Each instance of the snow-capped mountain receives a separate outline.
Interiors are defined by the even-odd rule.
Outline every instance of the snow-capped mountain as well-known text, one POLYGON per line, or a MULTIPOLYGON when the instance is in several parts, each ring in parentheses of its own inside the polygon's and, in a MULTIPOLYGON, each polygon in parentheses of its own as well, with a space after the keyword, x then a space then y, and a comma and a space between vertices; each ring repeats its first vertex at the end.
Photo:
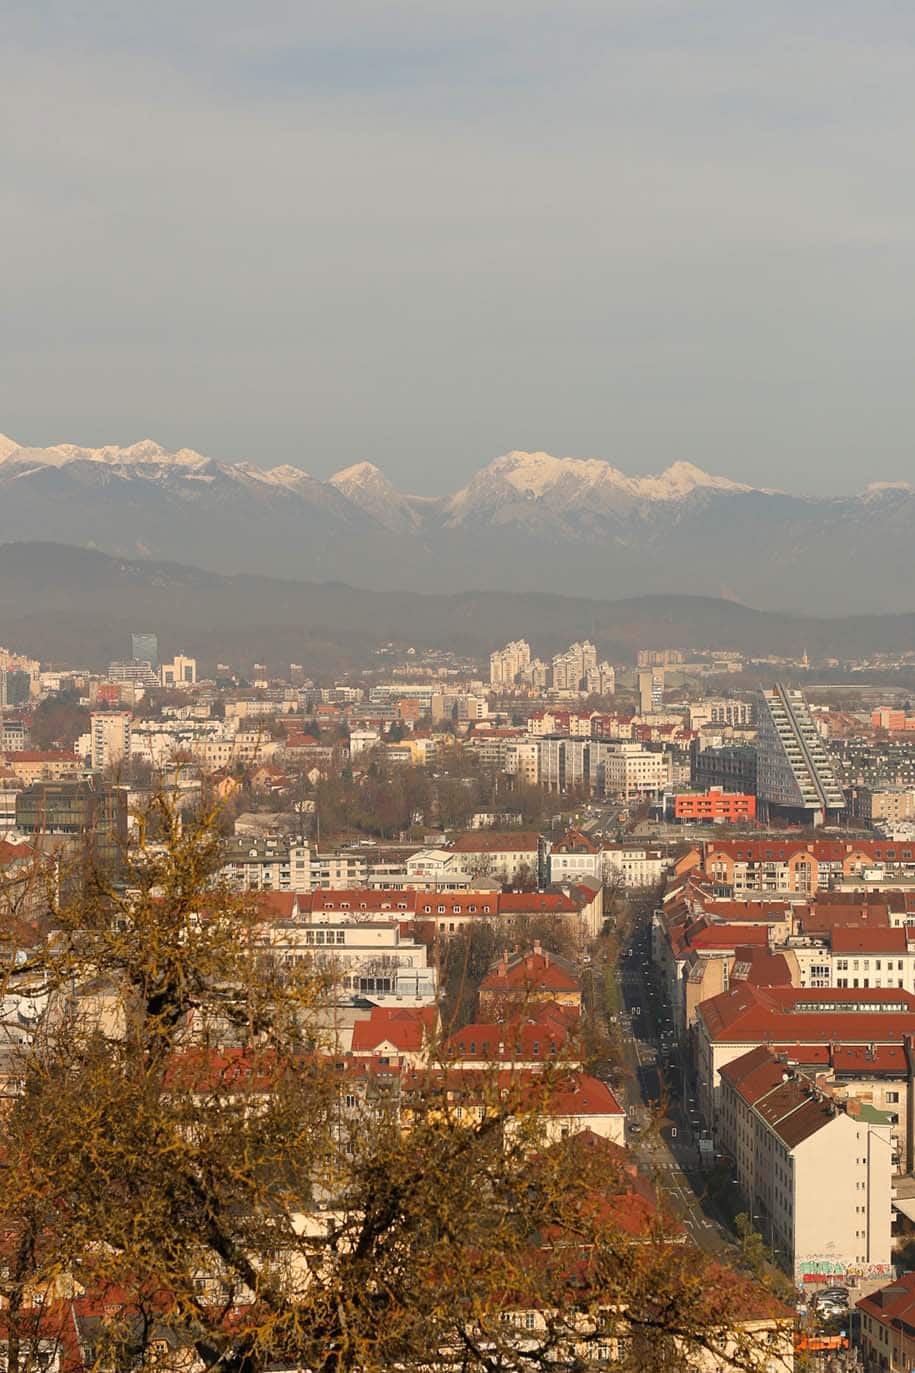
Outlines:
POLYGON ((337 472, 329 479, 329 483, 347 499, 384 528, 393 532, 416 531, 422 523, 423 502, 418 498, 402 495, 374 464, 364 461, 337 472))
POLYGON ((750 487, 678 460, 655 476, 632 476, 600 459, 558 458, 545 453, 510 452, 493 460, 453 495, 436 499, 402 494, 372 462, 358 462, 323 482, 297 467, 220 461, 186 448, 170 451, 149 439, 130 445, 28 447, 0 434, 0 541, 48 539, 133 556, 169 559, 215 569, 345 581, 369 586, 456 590, 491 587, 619 595, 672 591, 728 596, 761 606, 825 609, 912 608, 911 550, 915 543, 915 488, 906 483, 872 483, 859 497, 813 499, 750 487))
POLYGON ((452 526, 481 521, 503 525, 521 525, 533 531, 574 534, 577 526, 592 528, 603 519, 630 516, 634 510, 658 503, 680 502, 698 491, 748 491, 752 488, 709 474, 691 464, 679 461, 657 476, 631 477, 600 459, 556 458, 544 452, 528 453, 515 451, 494 460, 447 502, 447 522, 452 526))

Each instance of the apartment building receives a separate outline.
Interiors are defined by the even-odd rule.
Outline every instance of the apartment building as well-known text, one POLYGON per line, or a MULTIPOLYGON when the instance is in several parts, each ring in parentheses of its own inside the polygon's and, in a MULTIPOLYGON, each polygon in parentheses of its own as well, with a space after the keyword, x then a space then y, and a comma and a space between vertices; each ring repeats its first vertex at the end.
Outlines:
POLYGON ((902 989, 861 989, 777 987, 762 988, 744 983, 703 1002, 697 1006, 693 1040, 699 1109, 707 1124, 715 1124, 720 1096, 720 1072, 728 1063, 761 1044, 807 1046, 835 1043, 846 1046, 901 1047, 907 1036, 915 1035, 915 995, 902 989))
POLYGON ((858 1301, 855 1306, 860 1318, 859 1347, 863 1356, 865 1373, 906 1373, 915 1367, 915 1271, 893 1278, 884 1286, 858 1301))
POLYGON ((883 823, 897 824, 915 820, 915 788, 907 787, 885 786, 881 788, 863 786, 855 790, 855 813, 858 817, 876 825, 883 823))
POLYGON ((115 767, 129 759, 131 755, 131 739, 132 717, 129 712, 107 711, 90 714, 90 732, 91 746, 90 763, 94 770, 101 771, 109 767, 115 767))
POLYGON ((734 1160, 738 1184, 759 1231, 797 1284, 819 1277, 839 1282, 865 1266, 870 1274, 891 1273, 891 1227, 892 1153, 889 1121, 882 1113, 854 1102, 845 1111, 802 1076, 790 1071, 767 1046, 759 1046, 722 1067, 720 1108, 716 1120, 716 1143, 734 1160))
POLYGON ((634 797, 660 799, 672 780, 672 755, 667 751, 648 749, 638 742, 624 741, 612 741, 603 745, 602 762, 605 794, 616 799, 629 800, 634 797))
POLYGON ((490 683, 495 688, 511 688, 516 682, 521 673, 530 667, 531 661, 530 645, 525 640, 517 640, 510 643, 490 655, 490 683))
POLYGON ((915 876, 915 842, 895 841, 885 839, 813 840, 794 840, 773 835, 763 839, 709 839, 703 847, 700 866, 703 874, 719 888, 738 895, 753 891, 768 893, 797 893, 812 896, 841 882, 877 872, 898 877, 915 876))
POLYGON ((308 845, 277 837, 259 838, 244 836, 227 839, 224 845, 222 875, 233 889, 240 892, 259 891, 293 892, 306 889, 311 879, 311 852, 308 845), (301 880, 303 887, 297 885, 301 880))
POLYGON ((578 692, 585 687, 588 676, 597 673, 598 663, 596 647, 589 641, 573 643, 564 653, 554 656, 552 660, 552 682, 554 690, 578 692))
POLYGON ((549 856, 550 881, 554 884, 591 878, 599 882, 603 882, 603 858, 600 846, 586 834, 577 830, 570 830, 557 842, 552 845, 549 856))
POLYGON ((462 868, 473 876, 484 876, 511 884, 529 876, 539 884, 546 876, 549 845, 538 833, 524 831, 497 833, 486 831, 471 831, 457 837, 452 850, 459 855, 462 868))
POLYGON ((690 728, 695 731, 707 725, 714 724, 727 726, 731 728, 751 728, 755 722, 755 707, 753 701, 721 698, 703 700, 689 706, 689 718, 690 728))
POLYGON ((671 860, 666 851, 660 848, 637 844, 621 842, 606 844, 601 851, 603 880, 609 885, 617 884, 627 889, 637 889, 657 886, 671 867, 671 860))
MULTIPOLYGON (((513 739, 503 739, 502 744, 504 761, 503 765, 505 774, 516 777, 523 785, 536 786, 541 782, 540 759, 540 747, 537 741, 513 739)), ((483 760, 483 754, 481 749, 481 763, 483 760)))
POLYGON ((75 754, 54 750, 37 750, 29 749, 5 753, 3 761, 5 770, 25 786, 29 786, 38 782, 59 780, 78 777, 83 770, 84 765, 81 757, 75 754))
POLYGON ((31 740, 29 728, 20 716, 0 716, 0 754, 25 750, 29 748, 31 740))

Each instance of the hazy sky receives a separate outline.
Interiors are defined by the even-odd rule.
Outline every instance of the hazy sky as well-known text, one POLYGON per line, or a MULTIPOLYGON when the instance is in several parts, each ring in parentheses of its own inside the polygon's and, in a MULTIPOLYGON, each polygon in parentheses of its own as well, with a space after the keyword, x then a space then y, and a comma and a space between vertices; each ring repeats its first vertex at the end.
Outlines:
POLYGON ((875 479, 915 478, 915 8, 901 0, 684 0, 287 0, 0 0, 0 320, 0 429, 27 443, 128 441, 144 436, 230 458, 296 463, 319 476, 366 457, 415 491, 449 490, 494 455, 515 447, 606 458, 630 472, 654 471, 680 458, 760 484, 847 492, 875 479))

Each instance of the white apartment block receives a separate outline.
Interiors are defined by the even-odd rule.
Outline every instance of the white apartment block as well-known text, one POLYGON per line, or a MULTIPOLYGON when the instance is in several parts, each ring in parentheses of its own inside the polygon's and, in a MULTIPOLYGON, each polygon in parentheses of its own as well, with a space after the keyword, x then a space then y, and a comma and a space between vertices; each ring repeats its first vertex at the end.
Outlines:
POLYGON ((531 652, 529 644, 523 640, 517 640, 490 655, 490 684, 496 688, 512 688, 520 674, 531 666, 531 652))
POLYGON ((573 643, 564 653, 554 656, 552 660, 552 683, 554 690, 565 690, 577 692, 585 685, 588 675, 597 672, 597 654, 595 646, 589 641, 573 643))
POLYGON ((538 785, 541 779, 540 766, 540 749, 538 741, 510 740, 504 742, 504 770, 508 775, 517 777, 520 782, 527 785, 538 785))
POLYGON ((240 892, 257 891, 280 891, 289 892, 310 890, 312 885, 311 850, 307 844, 290 843, 280 838, 257 839, 245 836, 227 841, 221 872, 223 877, 233 889, 240 892))
POLYGON ((129 712, 102 712, 90 714, 91 764, 93 769, 102 770, 111 766, 116 766, 131 757, 131 730, 132 718, 129 712))
POLYGON ((845 1113, 804 1078, 792 1074, 766 1046, 760 1046, 721 1069, 721 1105, 716 1124, 716 1142, 735 1162, 738 1184, 761 1235, 796 1282, 802 1283, 809 1274, 840 1280, 865 1265, 870 1275, 891 1274, 892 1145, 889 1121, 879 1112, 851 1103, 860 1114, 845 1113))
POLYGON ((673 860, 662 850, 641 845, 620 843, 607 845, 601 850, 602 876, 604 882, 610 885, 618 883, 625 888, 645 888, 658 885, 671 867, 673 860))
POLYGON ((708 699, 689 705, 689 721, 691 730, 698 730, 707 725, 722 725, 746 728, 753 726, 755 722, 755 709, 752 701, 722 699, 708 699))
POLYGON ((638 742, 619 741, 607 744, 603 760, 606 794, 621 799, 628 799, 634 796, 660 797, 672 779, 672 760, 669 752, 648 750, 638 742))

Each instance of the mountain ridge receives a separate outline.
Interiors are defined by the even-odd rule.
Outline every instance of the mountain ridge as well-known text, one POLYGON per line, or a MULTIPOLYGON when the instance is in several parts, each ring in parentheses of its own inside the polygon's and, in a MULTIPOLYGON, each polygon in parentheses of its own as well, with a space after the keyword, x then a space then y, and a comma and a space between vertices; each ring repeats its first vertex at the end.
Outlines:
POLYGON ((186 447, 171 451, 152 440, 93 448, 63 443, 41 449, 0 437, 0 540, 45 538, 102 549, 114 555, 195 562, 214 570, 322 580, 339 576, 377 588, 558 590, 572 595, 595 587, 624 595, 678 589, 776 609, 785 603, 823 612, 905 609, 912 547, 915 542, 915 486, 875 481, 857 496, 804 496, 740 483, 679 459, 657 475, 631 476, 602 459, 563 458, 515 450, 494 459, 448 496, 428 497, 401 492, 376 465, 363 459, 321 480, 295 464, 266 467, 247 461, 223 462, 186 447))

